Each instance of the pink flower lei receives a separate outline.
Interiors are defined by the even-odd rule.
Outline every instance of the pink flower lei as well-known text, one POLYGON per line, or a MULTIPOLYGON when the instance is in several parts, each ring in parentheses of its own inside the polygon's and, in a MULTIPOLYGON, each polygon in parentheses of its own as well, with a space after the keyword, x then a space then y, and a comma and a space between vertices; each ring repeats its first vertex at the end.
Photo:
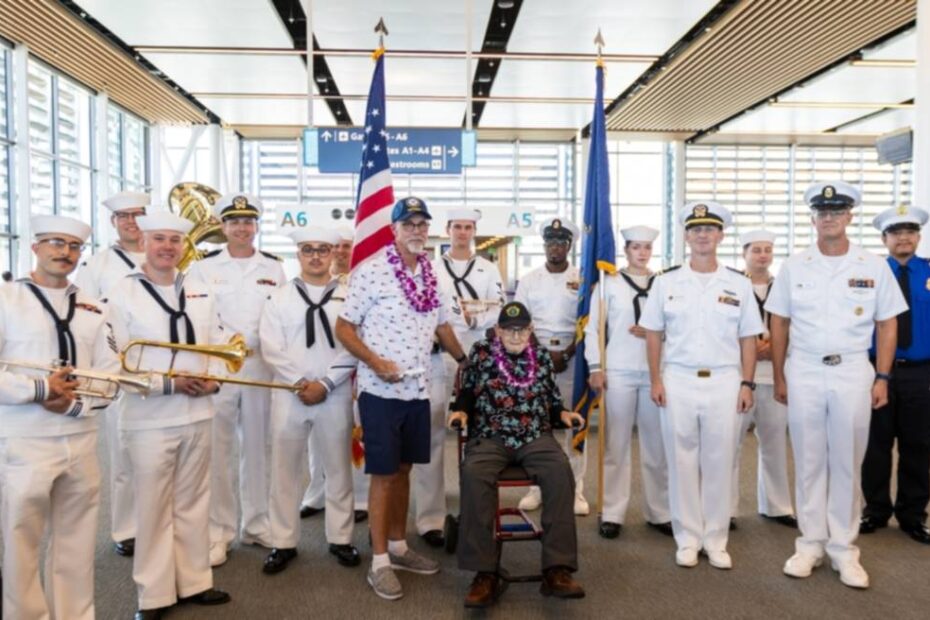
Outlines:
POLYGON ((536 352, 532 344, 528 345, 524 353, 528 359, 528 364, 526 370, 526 376, 521 379, 516 377, 513 372, 515 365, 508 359, 500 338, 494 338, 491 344, 492 355, 498 370, 508 384, 524 390, 535 382, 538 368, 536 352))
POLYGON ((406 268, 394 244, 387 245, 387 260, 392 265, 395 277, 399 283, 404 294, 410 304, 416 312, 423 314, 427 313, 439 307, 440 302, 437 293, 437 280, 430 263, 425 253, 417 254, 417 262, 423 274, 423 290, 417 290, 417 284, 406 268))

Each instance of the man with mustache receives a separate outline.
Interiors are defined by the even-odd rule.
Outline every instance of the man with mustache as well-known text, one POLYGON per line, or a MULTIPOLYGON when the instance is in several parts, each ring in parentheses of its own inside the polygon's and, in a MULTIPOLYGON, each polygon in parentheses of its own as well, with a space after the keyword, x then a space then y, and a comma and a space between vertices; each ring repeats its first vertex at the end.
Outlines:
POLYGON ((380 253, 356 268, 351 278, 348 295, 337 322, 336 333, 345 348, 360 361, 358 368, 358 403, 366 452, 366 473, 371 474, 369 509, 373 557, 367 580, 377 595, 393 601, 404 595, 394 569, 432 575, 439 571, 438 563, 409 549, 406 540, 406 525, 409 499, 410 471, 413 463, 427 463, 430 459, 430 358, 434 335, 443 347, 459 364, 467 359, 448 322, 449 300, 443 296, 424 248, 428 237, 430 215, 426 204, 418 198, 408 197, 397 201, 390 213, 394 240, 380 253))
POLYGON ((52 358, 63 367, 51 374, 12 367, 0 371, 0 487, 4 492, 0 517, 4 546, 2 566, 5 577, 1 616, 20 619, 61 618, 90 620, 94 618, 94 553, 99 501, 99 471, 96 452, 98 420, 108 401, 74 393, 86 385, 68 376, 73 367, 116 374, 119 366, 106 306, 68 282, 91 230, 84 222, 65 216, 38 216, 31 218, 36 266, 31 275, 0 289, 0 359, 24 361, 47 366, 52 358), (44 584, 40 577, 39 560, 46 532, 49 536, 44 584))
MULTIPOLYGON (((930 544, 930 531, 925 524, 930 493, 930 364, 930 261, 915 255, 920 239, 920 229, 928 220, 928 212, 922 208, 902 206, 886 210, 875 217, 873 224, 882 234, 882 239, 889 252, 887 259, 910 309, 897 317, 897 347, 888 388, 888 404, 872 411, 868 445, 862 467, 862 490, 866 502, 859 528, 861 534, 870 534, 885 526, 893 513, 901 530, 919 543, 930 544), (892 504, 890 493, 894 444, 898 450, 896 499, 892 504)), ((875 359, 875 347, 869 353, 875 359)))
MULTIPOLYGON (((117 234, 117 239, 113 245, 91 256, 83 262, 74 279, 76 286, 91 296, 106 300, 110 297, 112 289, 129 274, 138 273, 144 258, 142 247, 143 237, 135 219, 145 214, 146 208, 151 202, 151 194, 129 191, 122 191, 104 200, 103 204, 111 213, 110 222, 117 234)), ((115 402, 111 413, 105 416, 106 436, 110 459, 111 535, 116 553, 129 558, 134 552, 135 524, 133 519, 134 509, 134 488, 127 452, 120 442, 116 424, 119 417, 117 410, 122 403, 115 402)))

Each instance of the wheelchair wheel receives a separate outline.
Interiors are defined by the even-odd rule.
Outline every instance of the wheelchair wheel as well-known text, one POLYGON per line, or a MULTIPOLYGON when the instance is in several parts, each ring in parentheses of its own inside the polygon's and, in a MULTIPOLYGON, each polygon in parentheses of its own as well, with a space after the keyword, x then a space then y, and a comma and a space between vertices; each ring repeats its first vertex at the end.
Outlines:
POLYGON ((448 554, 454 554, 456 550, 457 546, 459 531, 459 517, 449 514, 445 517, 444 527, 445 549, 448 554))

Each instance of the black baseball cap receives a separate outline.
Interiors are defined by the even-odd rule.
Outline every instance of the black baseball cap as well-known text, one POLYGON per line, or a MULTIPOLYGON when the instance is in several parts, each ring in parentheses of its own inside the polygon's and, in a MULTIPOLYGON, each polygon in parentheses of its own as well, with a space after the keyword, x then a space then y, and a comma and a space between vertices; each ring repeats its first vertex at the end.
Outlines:
POLYGON ((532 319, 529 311, 521 302, 510 302, 503 306, 499 315, 498 322, 498 326, 503 328, 524 327, 530 325, 532 319))

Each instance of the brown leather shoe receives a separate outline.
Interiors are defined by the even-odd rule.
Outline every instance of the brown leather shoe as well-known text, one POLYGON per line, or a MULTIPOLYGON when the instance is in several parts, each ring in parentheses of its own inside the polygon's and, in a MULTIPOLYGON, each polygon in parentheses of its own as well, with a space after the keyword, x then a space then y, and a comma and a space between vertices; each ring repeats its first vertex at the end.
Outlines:
POLYGON ((503 590, 506 584, 501 580, 499 576, 493 573, 483 572, 478 572, 474 578, 464 601, 465 608, 486 608, 491 606, 496 602, 503 590))
POLYGON ((572 578, 570 571, 564 567, 552 567, 545 570, 543 576, 543 580, 540 589, 541 593, 546 596, 552 596, 560 598, 582 598, 586 595, 582 586, 572 578))

